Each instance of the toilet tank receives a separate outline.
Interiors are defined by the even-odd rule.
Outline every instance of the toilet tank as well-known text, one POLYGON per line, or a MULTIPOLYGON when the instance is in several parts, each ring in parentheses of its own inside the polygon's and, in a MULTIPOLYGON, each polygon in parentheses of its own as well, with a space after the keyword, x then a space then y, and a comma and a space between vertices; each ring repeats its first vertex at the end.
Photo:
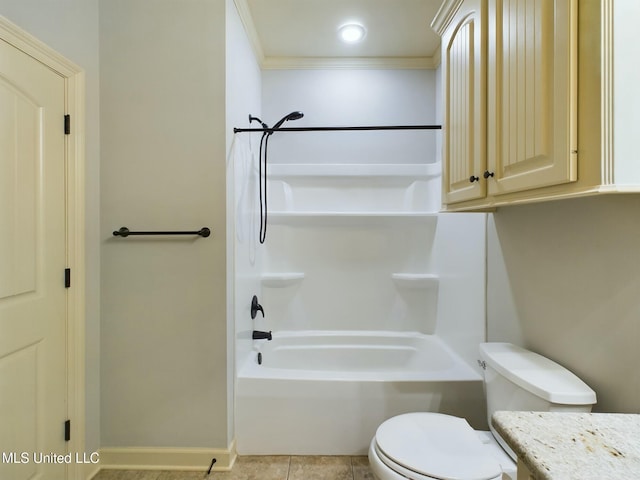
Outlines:
POLYGON ((491 417, 495 411, 501 410, 522 411, 557 411, 590 412, 592 407, 596 402, 596 393, 573 373, 555 362, 540 355, 509 343, 482 343, 480 347, 480 363, 484 370, 484 382, 487 405, 488 422, 491 426, 491 417))

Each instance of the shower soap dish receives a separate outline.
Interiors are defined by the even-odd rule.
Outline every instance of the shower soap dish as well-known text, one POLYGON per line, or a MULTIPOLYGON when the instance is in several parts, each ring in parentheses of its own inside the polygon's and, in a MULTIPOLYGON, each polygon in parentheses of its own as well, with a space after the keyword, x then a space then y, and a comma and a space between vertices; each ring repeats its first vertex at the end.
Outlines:
POLYGON ((397 286, 405 288, 416 289, 434 289, 438 287, 439 283, 439 279, 438 275, 434 274, 393 273, 391 276, 397 286))
POLYGON ((300 282, 304 279, 305 274, 301 272, 285 272, 281 273, 266 273, 261 276, 261 281, 262 285, 266 287, 279 288, 290 286, 300 282))

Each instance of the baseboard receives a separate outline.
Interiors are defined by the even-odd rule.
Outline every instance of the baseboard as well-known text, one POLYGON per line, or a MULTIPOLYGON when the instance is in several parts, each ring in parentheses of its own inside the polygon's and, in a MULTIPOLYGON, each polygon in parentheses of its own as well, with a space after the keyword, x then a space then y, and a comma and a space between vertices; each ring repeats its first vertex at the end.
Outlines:
POLYGON ((99 449, 100 457, 99 470, 119 470, 123 469, 134 470, 171 470, 194 471, 209 471, 213 458, 217 459, 211 471, 230 471, 236 459, 235 439, 227 449, 187 448, 169 448, 151 447, 147 448, 133 447, 116 448, 112 447, 99 449))
POLYGON ((97 464, 85 464, 83 473, 82 474, 82 478, 86 479, 87 480, 92 480, 99 472, 101 468, 99 463, 97 464))

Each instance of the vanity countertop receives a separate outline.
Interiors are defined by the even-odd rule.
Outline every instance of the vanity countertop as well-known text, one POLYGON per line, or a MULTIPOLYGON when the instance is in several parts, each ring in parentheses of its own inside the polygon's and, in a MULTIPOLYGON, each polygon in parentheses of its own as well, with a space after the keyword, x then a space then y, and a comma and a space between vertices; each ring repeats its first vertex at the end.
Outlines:
POLYGON ((495 413, 492 419, 493 426, 537 480, 565 480, 640 479, 640 415, 629 414, 543 412, 523 412, 501 411, 495 413))

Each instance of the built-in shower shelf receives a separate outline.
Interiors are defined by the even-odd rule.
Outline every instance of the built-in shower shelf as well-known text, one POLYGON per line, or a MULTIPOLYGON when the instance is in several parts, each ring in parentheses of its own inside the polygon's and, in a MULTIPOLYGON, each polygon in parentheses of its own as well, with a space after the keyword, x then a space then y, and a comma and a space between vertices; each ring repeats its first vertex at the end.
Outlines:
POLYGON ((375 211, 364 211, 360 212, 350 211, 274 211, 268 213, 268 220, 270 224, 281 225, 309 225, 336 224, 349 225, 365 223, 378 222, 388 223, 391 222, 407 222, 411 223, 420 222, 437 222, 437 213, 427 212, 375 211))
POLYGON ((416 289, 434 289, 438 287, 439 283, 439 276, 435 274, 398 273, 393 273, 391 276, 397 286, 405 288, 416 289))
POLYGON ((261 281, 262 285, 266 287, 279 288, 290 286, 300 282, 304 279, 305 274, 301 272, 284 272, 280 273, 266 273, 261 276, 261 281))
POLYGON ((426 164, 308 164, 283 164, 271 163, 268 167, 268 175, 270 179, 285 180, 302 178, 307 179, 319 178, 318 179, 354 177, 359 178, 379 178, 385 181, 391 181, 395 178, 408 178, 412 180, 439 177, 442 165, 438 162, 426 164))

